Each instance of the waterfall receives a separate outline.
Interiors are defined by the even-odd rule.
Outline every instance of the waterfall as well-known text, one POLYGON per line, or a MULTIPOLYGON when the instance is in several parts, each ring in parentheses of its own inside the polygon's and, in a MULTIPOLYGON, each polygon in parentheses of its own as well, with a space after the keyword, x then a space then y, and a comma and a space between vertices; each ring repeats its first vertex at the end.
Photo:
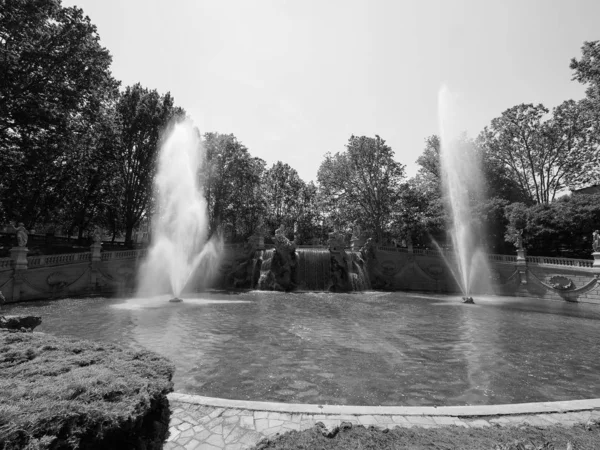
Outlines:
POLYGON ((362 291, 371 289, 370 281, 364 267, 365 264, 361 257, 360 252, 356 251, 351 252, 352 258, 352 267, 353 271, 352 275, 352 283, 353 291, 362 291))
MULTIPOLYGON (((296 250, 298 255, 296 270, 296 277, 298 285, 298 289, 310 291, 327 291, 331 286, 331 254, 328 248, 302 248, 296 250)), ((349 270, 348 275, 350 279, 352 291, 362 291, 372 289, 369 281, 364 262, 361 257, 360 252, 349 252, 348 255, 349 270)), ((266 280, 271 267, 272 258, 274 254, 274 249, 269 249, 264 252, 262 264, 260 268, 260 277, 256 286, 257 289, 264 289, 266 285, 266 280)))
POLYGON ((298 249, 298 265, 297 269, 298 281, 299 286, 304 290, 323 291, 327 289, 330 275, 330 253, 328 249, 298 249))
POLYGON ((260 289, 260 287, 264 282, 271 267, 272 258, 274 253, 274 249, 268 249, 264 251, 262 264, 260 268, 260 274, 259 279, 257 285, 257 289, 260 289))

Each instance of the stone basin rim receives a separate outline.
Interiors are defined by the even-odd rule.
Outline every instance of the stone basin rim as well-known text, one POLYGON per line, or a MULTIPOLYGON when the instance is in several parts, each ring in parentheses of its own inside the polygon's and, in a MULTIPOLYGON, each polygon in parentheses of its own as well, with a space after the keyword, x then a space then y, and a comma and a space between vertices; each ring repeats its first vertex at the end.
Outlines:
POLYGON ((592 399, 546 402, 524 403, 489 405, 449 406, 374 406, 301 404, 237 400, 209 397, 175 392, 168 395, 170 401, 229 409, 264 411, 295 414, 360 415, 382 415, 471 417, 552 413, 561 413, 594 410, 600 410, 600 398, 592 399))

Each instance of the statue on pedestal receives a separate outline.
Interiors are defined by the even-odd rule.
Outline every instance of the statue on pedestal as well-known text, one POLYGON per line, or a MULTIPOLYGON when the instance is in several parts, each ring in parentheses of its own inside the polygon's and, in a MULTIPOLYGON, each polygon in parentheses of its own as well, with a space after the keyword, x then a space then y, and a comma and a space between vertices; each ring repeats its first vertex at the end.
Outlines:
POLYGON ((593 233, 592 238, 592 243, 593 251, 596 252, 600 252, 600 234, 599 230, 595 230, 593 233))
POLYGON ((523 233, 523 229, 519 229, 518 232, 515 245, 518 250, 522 250, 524 249, 523 244, 523 236, 522 238, 523 233))
POLYGON ((103 235, 101 230, 99 227, 95 227, 94 230, 92 237, 92 240, 94 244, 101 244, 103 235))
POLYGON ((25 228, 23 223, 19 223, 16 232, 17 243, 19 247, 26 247, 26 246, 28 239, 28 233, 26 229, 25 228))
POLYGON ((362 231, 360 225, 357 223, 355 223, 353 228, 352 233, 351 239, 353 240, 357 240, 361 238, 362 234, 362 231))

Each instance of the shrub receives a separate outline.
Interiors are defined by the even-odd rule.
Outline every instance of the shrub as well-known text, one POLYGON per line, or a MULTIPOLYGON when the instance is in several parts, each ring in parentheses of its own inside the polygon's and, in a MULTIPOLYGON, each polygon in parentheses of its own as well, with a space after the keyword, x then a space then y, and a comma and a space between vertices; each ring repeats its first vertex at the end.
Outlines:
POLYGON ((166 395, 173 390, 172 377, 174 368, 167 360, 151 352, 128 350, 113 344, 67 339, 39 333, 18 333, 0 332, 0 448, 7 450, 18 449, 161 449, 168 430, 169 412, 166 395))

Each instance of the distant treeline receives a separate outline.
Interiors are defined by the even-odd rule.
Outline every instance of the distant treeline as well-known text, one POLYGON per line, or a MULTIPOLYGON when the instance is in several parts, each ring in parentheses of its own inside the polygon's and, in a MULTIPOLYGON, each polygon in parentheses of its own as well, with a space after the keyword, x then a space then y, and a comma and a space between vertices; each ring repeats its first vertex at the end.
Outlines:
MULTIPOLYGON (((101 46, 96 28, 79 7, 64 7, 56 0, 5 1, 0 20, 0 222, 21 222, 40 233, 53 232, 84 237, 97 226, 131 244, 133 231, 156 214, 153 187, 157 153, 166 130, 186 114, 169 93, 162 94, 139 84, 123 87, 110 73, 111 54, 101 46)), ((315 182, 304 182, 290 165, 278 162, 268 167, 231 134, 207 133, 202 136, 205 161, 198 175, 207 197, 211 232, 221 225, 232 241, 244 241, 260 226, 270 235, 282 222, 299 243, 321 243, 334 227, 349 234, 355 226, 382 242, 410 238, 415 246, 429 246, 433 238, 444 245, 451 222, 445 211, 444 179, 440 166, 440 140, 436 135, 426 138, 417 176, 408 179, 392 148, 379 136, 351 136, 341 152, 325 154, 315 182)), ((599 226, 596 197, 555 198, 566 188, 597 182, 600 159, 600 42, 585 42, 579 59, 570 61, 574 79, 588 87, 582 100, 567 100, 551 111, 542 105, 520 104, 501 112, 475 139, 464 136, 461 145, 482 167, 481 187, 470 192, 474 230, 481 230, 482 242, 490 252, 514 252, 515 224, 509 220, 520 207, 524 240, 534 253, 584 255, 593 229, 599 226)))

